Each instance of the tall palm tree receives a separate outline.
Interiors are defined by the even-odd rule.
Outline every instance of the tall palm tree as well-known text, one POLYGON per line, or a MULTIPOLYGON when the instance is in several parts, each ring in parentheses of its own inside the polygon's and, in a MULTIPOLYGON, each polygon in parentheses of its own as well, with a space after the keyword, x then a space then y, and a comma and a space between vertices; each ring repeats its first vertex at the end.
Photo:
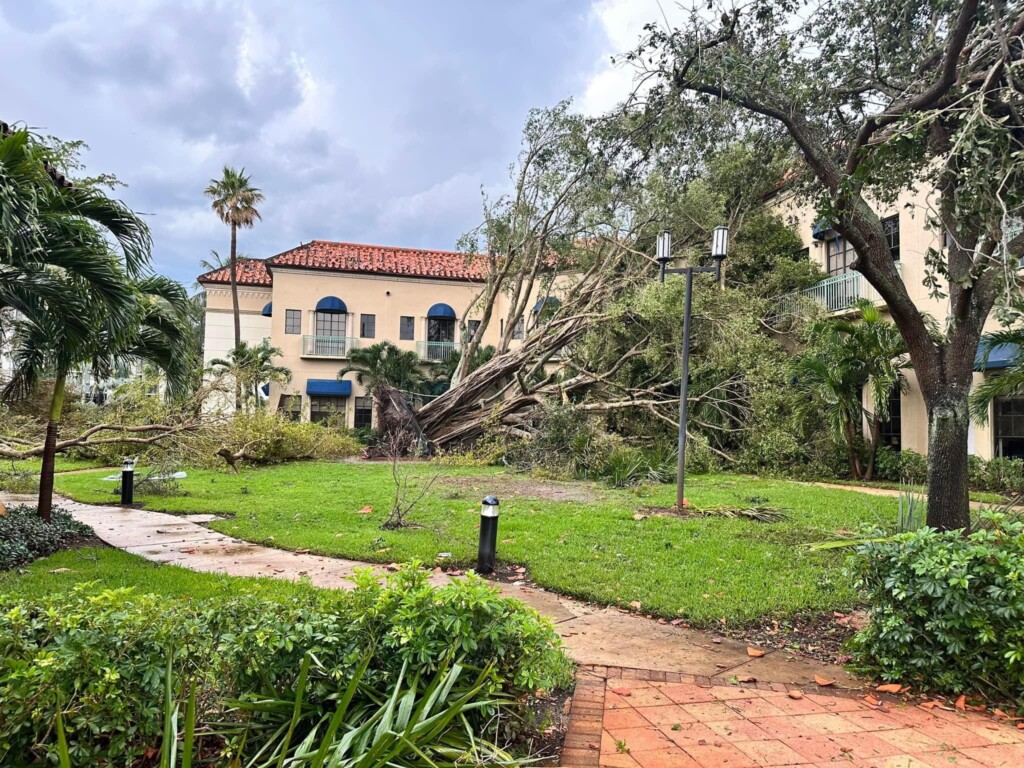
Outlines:
POLYGON ((248 229, 254 227, 256 222, 262 220, 257 206, 265 200, 261 190, 252 186, 250 176, 246 174, 244 168, 240 171, 225 165, 220 179, 212 179, 203 193, 211 199, 211 206, 223 223, 230 226, 231 234, 229 260, 234 326, 234 343, 236 348, 241 342, 240 321, 237 286, 237 229, 242 228, 248 229))
POLYGON ((228 357, 211 360, 209 368, 214 375, 227 375, 232 377, 253 407, 259 403, 259 388, 271 382, 286 384, 291 381, 291 372, 288 368, 274 364, 274 358, 282 355, 282 350, 271 345, 267 339, 263 339, 259 344, 251 346, 243 342, 237 346, 230 352, 228 357))
POLYGON ((905 343, 894 324, 884 319, 882 312, 870 302, 862 300, 856 306, 859 317, 852 320, 834 318, 815 323, 810 330, 811 349, 794 360, 793 369, 797 390, 806 396, 799 400, 798 412, 804 422, 824 416, 832 432, 845 443, 852 476, 856 479, 872 480, 879 445, 881 425, 889 418, 889 395, 895 387, 905 392, 907 385, 904 371, 911 366, 905 343), (857 449, 863 419, 867 420, 869 431, 867 464, 862 466, 857 449), (863 392, 866 385, 870 408, 863 406, 863 392))

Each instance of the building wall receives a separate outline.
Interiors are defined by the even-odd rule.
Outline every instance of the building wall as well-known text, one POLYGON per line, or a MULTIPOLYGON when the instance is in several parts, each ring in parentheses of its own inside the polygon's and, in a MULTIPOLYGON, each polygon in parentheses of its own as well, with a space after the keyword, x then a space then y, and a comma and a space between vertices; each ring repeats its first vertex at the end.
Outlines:
MULTIPOLYGON (((444 303, 452 307, 460 319, 482 289, 482 284, 463 281, 396 277, 366 274, 278 268, 274 272, 272 289, 240 289, 242 338, 250 344, 267 337, 283 353, 276 362, 292 371, 292 379, 287 385, 272 384, 269 393, 269 406, 277 409, 283 395, 302 397, 302 418, 309 419, 310 400, 306 393, 309 379, 335 380, 347 363, 346 358, 309 356, 303 352, 304 337, 315 336, 315 306, 320 299, 333 296, 342 300, 347 310, 345 336, 362 348, 386 340, 405 350, 423 353, 421 343, 427 341, 427 312, 433 304, 444 303), (374 338, 360 338, 360 317, 363 313, 375 315, 374 338), (300 333, 286 334, 286 317, 289 310, 300 310, 300 333), (404 316, 414 317, 414 339, 400 339, 400 318, 404 316), (272 317, 263 317, 260 313, 267 302, 272 302, 272 317)), ((207 286, 207 304, 204 359, 208 362, 229 352, 233 342, 230 290, 227 286, 207 286)), ((482 341, 483 345, 498 345, 503 331, 503 322, 510 310, 508 298, 500 295, 482 341)), ((346 421, 351 427, 354 423, 355 398, 367 396, 365 385, 359 383, 356 373, 350 372, 343 377, 352 384, 352 394, 347 400, 346 421)), ((454 342, 463 344, 456 321, 454 342)), ((528 307, 532 308, 538 297, 532 296, 528 307)), ((527 333, 531 312, 527 310, 527 333)), ((470 313, 468 320, 481 318, 470 313)))
MULTIPOLYGON (((881 218, 898 214, 900 226, 900 262, 901 274, 909 295, 919 309, 932 315, 942 328, 950 314, 948 298, 934 299, 923 283, 926 275, 926 254, 929 249, 941 250, 943 246, 941 233, 928 224, 929 211, 934 210, 934 192, 923 186, 920 190, 903 192, 893 205, 874 204, 873 208, 881 218)), ((908 391, 901 395, 901 439, 903 448, 926 454, 928 450, 928 417, 923 397, 915 374, 911 369, 907 374, 908 391)), ((810 259, 826 270, 826 243, 814 238, 812 232, 817 217, 813 208, 792 195, 782 195, 772 204, 772 208, 795 228, 809 254, 810 259)), ((968 451, 986 459, 991 458, 994 452, 994 433, 991 416, 985 424, 972 424, 968 451)), ((997 330, 998 324, 991 316, 986 325, 986 331, 997 330)), ((974 373, 975 384, 984 380, 984 373, 974 373)))

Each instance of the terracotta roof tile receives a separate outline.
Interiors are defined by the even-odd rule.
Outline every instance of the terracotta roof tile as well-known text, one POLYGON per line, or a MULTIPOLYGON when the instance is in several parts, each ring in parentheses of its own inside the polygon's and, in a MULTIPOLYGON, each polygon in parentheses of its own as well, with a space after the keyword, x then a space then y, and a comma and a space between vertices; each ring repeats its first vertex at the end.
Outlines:
MULTIPOLYGON (((261 286, 272 286, 272 279, 267 269, 265 260, 259 259, 240 259, 237 263, 236 277, 238 285, 261 286)), ((202 274, 197 279, 198 283, 230 284, 230 267, 228 266, 202 274)))
POLYGON ((484 279, 486 267, 483 256, 455 252, 379 246, 315 240, 298 247, 269 258, 267 264, 271 271, 277 268, 301 268, 321 270, 473 281, 484 279))

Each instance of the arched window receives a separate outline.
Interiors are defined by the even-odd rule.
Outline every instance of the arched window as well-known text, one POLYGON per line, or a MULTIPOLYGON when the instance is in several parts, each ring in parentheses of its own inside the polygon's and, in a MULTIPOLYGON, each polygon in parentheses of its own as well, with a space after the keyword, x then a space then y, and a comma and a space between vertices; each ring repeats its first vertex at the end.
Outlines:
POLYGON ((446 304, 439 303, 430 307, 427 313, 427 328, 426 359, 436 361, 444 361, 453 355, 455 351, 454 337, 455 333, 455 324, 457 316, 453 308, 446 304))
POLYGON ((314 314, 314 331, 315 335, 312 340, 312 353, 319 356, 341 357, 346 354, 347 320, 347 307, 341 299, 331 296, 320 299, 316 304, 314 314))

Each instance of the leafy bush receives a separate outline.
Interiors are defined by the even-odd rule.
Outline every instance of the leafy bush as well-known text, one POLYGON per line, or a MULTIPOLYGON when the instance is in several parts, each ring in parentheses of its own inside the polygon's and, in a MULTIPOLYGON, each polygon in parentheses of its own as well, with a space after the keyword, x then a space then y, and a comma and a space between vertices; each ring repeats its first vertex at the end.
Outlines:
POLYGON ((886 679, 927 686, 942 691, 982 693, 1024 704, 1024 524, 997 513, 986 514, 984 527, 965 537, 960 531, 939 532, 928 528, 860 546, 849 562, 858 587, 865 593, 870 606, 872 622, 854 638, 855 656, 860 664, 886 679))
POLYGON ((969 484, 972 489, 999 493, 1016 495, 1024 493, 1024 460, 996 457, 986 461, 976 456, 970 456, 969 461, 969 484))
POLYGON ((59 508, 53 508, 50 523, 40 518, 35 508, 27 506, 17 506, 9 509, 7 515, 0 516, 0 571, 11 569, 66 548, 76 540, 93 534, 92 529, 72 518, 70 514, 59 508))
POLYGON ((202 719, 226 720, 233 716, 222 708, 226 699, 294 689, 305 658, 311 653, 322 672, 310 678, 304 698, 323 704, 369 659, 361 681, 378 691, 394 689, 404 666, 407 676, 426 678, 456 661, 471 669, 493 668, 484 692, 524 698, 536 690, 560 687, 571 680, 571 667, 549 622, 516 601, 502 597, 482 580, 471 578, 434 590, 421 570, 407 569, 389 577, 383 586, 368 572, 359 576, 357 588, 349 593, 323 592, 283 602, 265 602, 249 596, 196 604, 122 590, 89 595, 79 592, 32 601, 0 596, 0 765, 12 756, 56 754, 52 729, 58 700, 63 702, 63 722, 75 764, 93 764, 103 758, 113 765, 131 765, 142 752, 158 743, 163 725, 162 708, 169 655, 174 654, 174 678, 197 688, 202 719))
MULTIPOLYGON (((297 459, 336 460, 358 455, 362 448, 357 438, 346 428, 307 422, 292 421, 281 413, 258 410, 250 413, 239 413, 234 416, 220 442, 232 450, 245 449, 245 454, 258 463, 277 463, 297 459)), ((215 463, 221 460, 213 458, 211 450, 210 461, 215 463)))
POLYGON ((924 483, 927 478, 927 457, 912 450, 895 451, 886 446, 879 448, 876 458, 875 473, 875 479, 897 482, 924 483))

